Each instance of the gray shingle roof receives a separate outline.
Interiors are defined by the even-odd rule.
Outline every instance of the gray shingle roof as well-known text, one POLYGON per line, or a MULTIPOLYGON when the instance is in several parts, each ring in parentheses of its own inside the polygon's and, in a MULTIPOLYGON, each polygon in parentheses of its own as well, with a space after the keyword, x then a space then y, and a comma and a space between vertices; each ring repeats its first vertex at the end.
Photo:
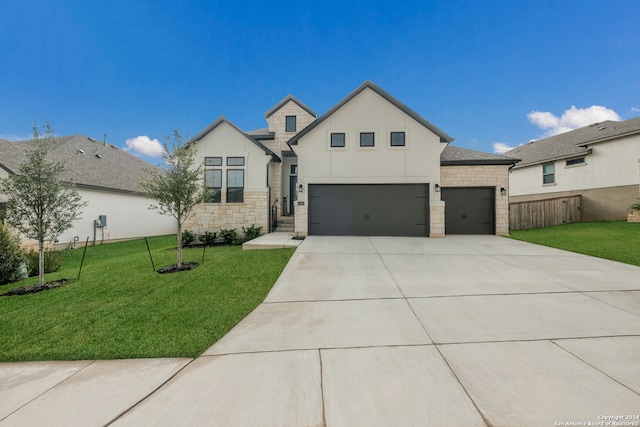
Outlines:
POLYGON ((506 156, 482 152, 449 145, 443 150, 440 156, 440 160, 441 166, 472 165, 508 165, 515 164, 518 160, 518 159, 506 156))
POLYGON ((275 105, 275 106, 268 110, 264 115, 265 119, 267 119, 277 111, 283 106, 290 101, 294 102, 306 111, 315 118, 318 114, 301 101, 294 96, 289 94, 275 105))
POLYGON ((378 86, 369 80, 367 80, 319 118, 313 122, 288 141, 290 145, 296 145, 301 138, 325 120, 360 93, 368 88, 372 90, 405 113, 440 137, 440 141, 448 143, 454 140, 453 138, 398 100, 378 86))
MULTIPOLYGON (((141 179, 147 176, 143 169, 152 168, 152 165, 116 147, 82 135, 74 135, 53 138, 53 144, 49 152, 49 160, 63 163, 66 167, 61 177, 63 181, 70 182, 80 187, 86 187, 137 193, 145 193, 139 184, 141 179)), ((12 142, 0 141, 0 166, 12 173, 19 173, 19 167, 25 160, 25 154, 30 145, 28 141, 12 142)))
POLYGON ((281 162, 281 159, 272 151, 260 142, 254 137, 246 133, 233 123, 227 119, 223 116, 220 116, 200 132, 193 138, 188 142, 187 147, 190 145, 199 141, 216 128, 223 123, 226 123, 231 126, 252 142, 262 149, 266 154, 271 156, 275 162, 281 162))
POLYGON ((550 137, 527 143, 504 154, 515 157, 522 159, 515 168, 588 154, 590 145, 608 141, 629 135, 640 133, 640 117, 620 122, 608 121, 598 123, 550 137))

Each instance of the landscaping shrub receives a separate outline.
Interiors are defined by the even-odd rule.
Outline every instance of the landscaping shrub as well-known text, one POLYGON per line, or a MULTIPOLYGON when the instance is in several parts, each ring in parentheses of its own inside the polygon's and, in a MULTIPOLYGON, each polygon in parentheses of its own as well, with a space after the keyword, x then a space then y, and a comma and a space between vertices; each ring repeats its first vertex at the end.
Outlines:
POLYGON ((236 230, 234 229, 221 229, 218 234, 218 235, 224 244, 231 244, 235 242, 238 238, 238 234, 236 230))
POLYGON ((217 233, 215 232, 206 231, 200 235, 199 239, 204 245, 209 246, 213 246, 217 237, 217 233))
POLYGON ((24 260, 24 254, 20 248, 20 238, 16 236, 13 236, 6 225, 0 222, 0 285, 2 285, 14 282, 24 278, 20 272, 20 267, 24 260))
POLYGON ((255 227, 255 224, 250 225, 252 226, 246 228, 242 226, 243 234, 244 232, 244 237, 247 241, 250 240, 254 239, 258 237, 262 234, 261 231, 262 227, 255 227))
POLYGON ((192 232, 188 230, 184 230, 182 233, 182 242, 183 246, 188 246, 190 245, 196 240, 197 236, 192 232))
MULTIPOLYGON (((63 261, 63 252, 52 249, 45 249, 44 254, 44 273, 49 273, 58 271, 62 265, 63 261)), ((27 253, 27 270, 29 276, 39 276, 39 253, 33 250, 27 253)))

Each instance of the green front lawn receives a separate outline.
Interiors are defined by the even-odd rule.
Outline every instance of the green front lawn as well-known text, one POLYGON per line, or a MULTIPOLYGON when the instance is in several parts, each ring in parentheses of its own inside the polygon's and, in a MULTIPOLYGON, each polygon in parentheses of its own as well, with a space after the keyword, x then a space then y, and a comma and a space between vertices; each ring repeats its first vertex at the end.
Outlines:
POLYGON ((640 266, 640 223, 630 223, 622 221, 602 222, 575 223, 539 229, 520 231, 512 231, 510 237, 515 239, 594 256, 640 266))
MULTIPOLYGON (((66 251, 62 269, 45 277, 47 281, 63 278, 73 279, 71 283, 63 287, 23 296, 0 297, 0 361, 57 360, 170 357, 195 357, 212 345, 262 302, 293 253, 293 249, 245 251, 239 246, 207 248, 203 264, 203 249, 185 249, 183 261, 196 261, 202 265, 193 270, 161 275, 153 271, 144 239, 89 247, 80 279, 76 280, 83 249, 66 251)), ((176 262, 175 235, 149 239, 156 269, 176 262)), ((0 287, 0 294, 20 286, 36 283, 37 277, 0 287)))

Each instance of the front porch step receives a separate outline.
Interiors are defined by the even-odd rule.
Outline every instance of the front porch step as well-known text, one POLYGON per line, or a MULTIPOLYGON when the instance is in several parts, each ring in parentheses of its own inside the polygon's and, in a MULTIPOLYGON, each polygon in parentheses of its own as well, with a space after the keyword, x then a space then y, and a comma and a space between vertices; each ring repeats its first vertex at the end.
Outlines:
POLYGON ((276 226, 276 230, 279 232, 293 232, 294 230, 294 217, 292 216, 286 216, 281 217, 278 217, 277 223, 276 226))

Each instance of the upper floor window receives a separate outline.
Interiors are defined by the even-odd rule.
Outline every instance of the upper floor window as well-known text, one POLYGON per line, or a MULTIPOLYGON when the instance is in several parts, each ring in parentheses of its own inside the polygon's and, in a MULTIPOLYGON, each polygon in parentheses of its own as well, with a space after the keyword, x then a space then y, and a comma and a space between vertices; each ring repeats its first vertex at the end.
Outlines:
POLYGON ((227 157, 227 166, 244 166, 245 162, 245 161, 244 157, 227 157))
POLYGON ((331 137, 330 146, 334 148, 336 148, 341 147, 339 148, 345 147, 345 133, 331 133, 331 137))
POLYGON ((566 166, 571 166, 575 165, 584 164, 585 162, 585 157, 580 157, 578 158, 577 158, 566 160, 566 166))
POLYGON ((296 116, 286 116, 286 120, 285 131, 288 132, 296 132, 296 116))
POLYGON ((375 134, 372 132, 363 132, 361 133, 360 134, 360 147, 374 147, 375 145, 375 134))
POLYGON ((401 147, 405 146, 406 142, 405 141, 405 132, 391 132, 390 135, 390 146, 395 147, 401 147))
POLYGON ((551 184, 555 183, 555 164, 553 163, 548 163, 543 165, 543 184, 551 184))
POLYGON ((205 166, 222 166, 222 157, 205 157, 205 166))

